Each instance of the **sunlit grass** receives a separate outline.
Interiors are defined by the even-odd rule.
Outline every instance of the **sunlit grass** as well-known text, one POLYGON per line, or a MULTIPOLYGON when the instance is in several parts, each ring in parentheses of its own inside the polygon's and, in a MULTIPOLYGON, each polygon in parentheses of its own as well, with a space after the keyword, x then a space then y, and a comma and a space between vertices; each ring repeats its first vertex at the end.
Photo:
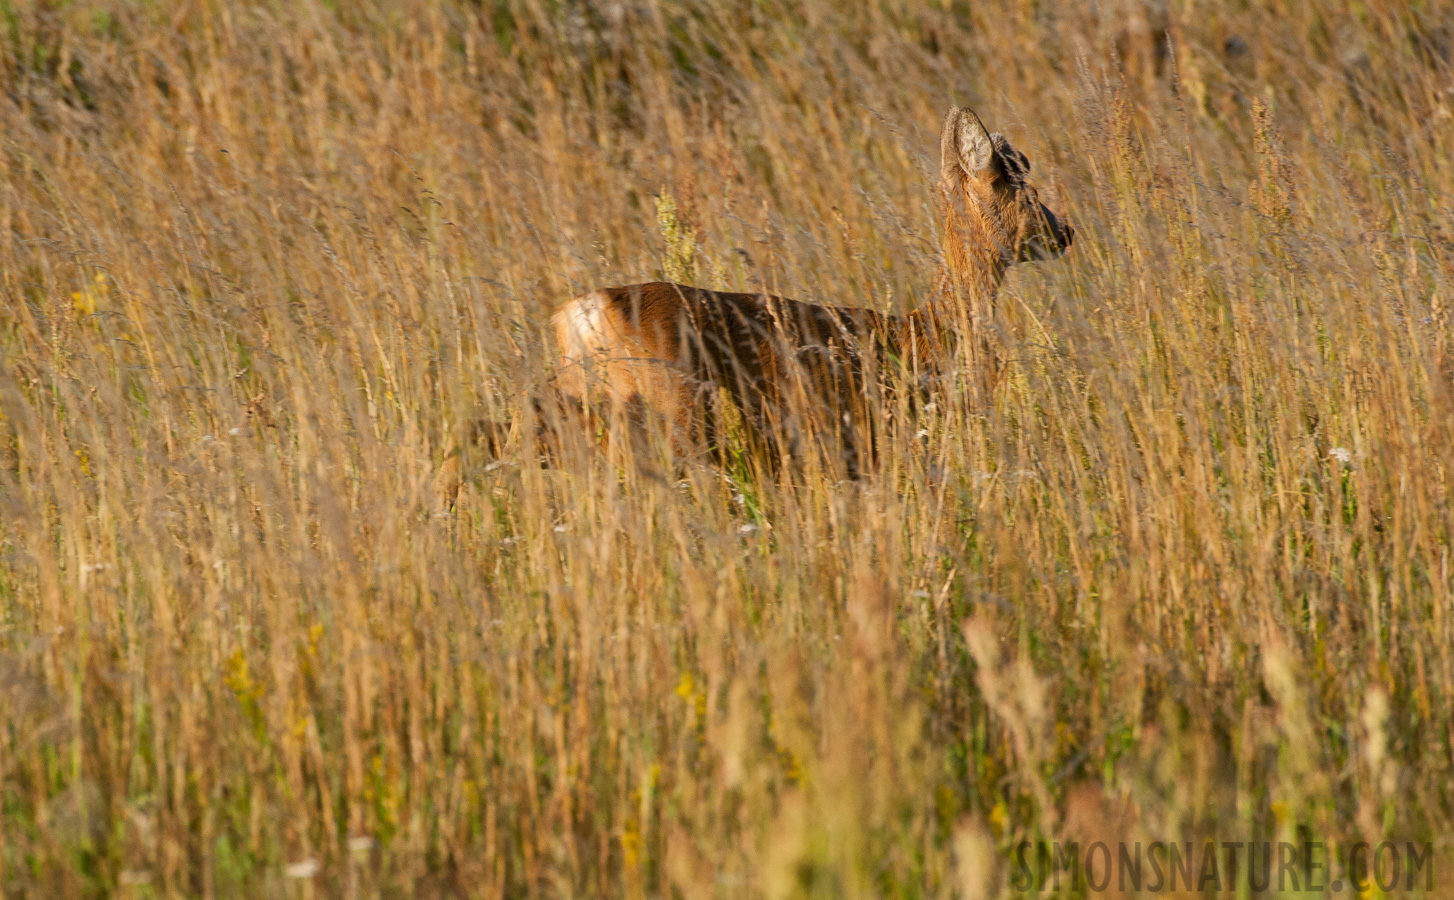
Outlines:
POLYGON ((1019 840, 1433 840, 1442 874, 1454 810, 1454 613, 1450 591, 1454 201, 1454 20, 1435 3, 1106 4, 1100 13, 1071 4, 408 2, 0 3, 0 894, 8 896, 973 897, 1010 894, 1011 850, 1019 840), (662 277, 900 312, 928 298, 938 268, 937 129, 950 103, 969 104, 1028 155, 1045 196, 1078 230, 1064 260, 1014 269, 999 297, 994 341, 1005 366, 991 392, 967 366, 951 367, 931 405, 913 409, 888 367, 876 473, 853 482, 820 468, 765 467, 729 427, 721 466, 671 461, 665 444, 598 446, 586 433, 545 449, 527 425, 553 374, 544 325, 554 305, 583 290, 662 277), (504 455, 472 461, 453 511, 440 515, 431 484, 463 422, 510 423, 504 455))

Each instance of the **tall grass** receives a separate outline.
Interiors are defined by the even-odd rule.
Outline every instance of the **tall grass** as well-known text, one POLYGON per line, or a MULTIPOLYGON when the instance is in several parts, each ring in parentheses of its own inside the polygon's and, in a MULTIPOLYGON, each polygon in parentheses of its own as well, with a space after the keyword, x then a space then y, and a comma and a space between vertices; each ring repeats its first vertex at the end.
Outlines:
POLYGON ((1011 849, 1022 840, 1433 840, 1443 866, 1454 827, 1451 306, 1454 302, 1454 19, 1445 3, 1174 0, 1168 4, 494 0, 0 3, 0 892, 9 897, 984 897, 1010 893, 1011 849), (503 459, 474 471, 451 514, 436 513, 429 485, 459 424, 479 415, 520 424, 552 373, 543 327, 552 305, 591 287, 693 273, 698 283, 903 312, 927 298, 938 264, 937 127, 949 103, 970 104, 1030 157, 1047 198, 1079 231, 1065 260, 1014 269, 999 298, 995 340, 1006 370, 989 398, 949 390, 884 447, 877 473, 855 482, 757 475, 751 467, 629 465, 584 445, 544 468, 523 426, 503 459))

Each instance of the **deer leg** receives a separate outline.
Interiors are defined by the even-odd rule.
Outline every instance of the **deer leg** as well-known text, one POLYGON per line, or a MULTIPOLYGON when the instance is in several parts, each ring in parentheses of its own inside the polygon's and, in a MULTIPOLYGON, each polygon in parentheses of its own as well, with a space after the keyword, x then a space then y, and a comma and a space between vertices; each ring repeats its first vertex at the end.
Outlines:
POLYGON ((507 457, 512 438, 533 432, 537 449, 543 458, 558 456, 563 435, 588 434, 594 419, 593 411, 579 399, 559 391, 551 391, 547 399, 532 398, 523 411, 523 419, 517 428, 514 420, 469 419, 459 427, 431 484, 436 511, 447 512, 455 506, 459 492, 465 481, 476 477, 492 463, 507 457))
POLYGON ((498 458, 509 440, 511 423, 485 419, 474 419, 466 422, 460 427, 432 481, 431 490, 436 510, 446 512, 453 509, 464 480, 474 474, 485 461, 498 458))

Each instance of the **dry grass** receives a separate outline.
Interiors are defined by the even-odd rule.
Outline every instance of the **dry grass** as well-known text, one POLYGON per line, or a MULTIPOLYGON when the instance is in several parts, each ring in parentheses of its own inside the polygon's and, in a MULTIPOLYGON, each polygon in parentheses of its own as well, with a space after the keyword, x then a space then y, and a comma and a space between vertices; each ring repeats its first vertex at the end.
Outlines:
POLYGON ((1026 838, 1444 840, 1454 834, 1454 634, 1450 307, 1454 302, 1454 21, 1443 3, 1174 0, 1167 14, 1135 4, 1015 4, 516 0, 122 3, 0 0, 0 890, 9 896, 976 897, 1008 893, 1009 847, 1026 838), (513 421, 550 375, 542 328, 552 305, 589 287, 693 270, 699 283, 904 311, 925 296, 937 265, 936 127, 950 102, 969 103, 1022 149, 1080 237, 1066 260, 1015 270, 1000 297, 998 341, 1009 373, 988 401, 951 391, 902 435, 885 434, 882 471, 857 483, 629 464, 580 448, 550 469, 530 464, 530 440, 466 487, 454 516, 431 515, 428 485, 456 424, 479 412, 513 421))

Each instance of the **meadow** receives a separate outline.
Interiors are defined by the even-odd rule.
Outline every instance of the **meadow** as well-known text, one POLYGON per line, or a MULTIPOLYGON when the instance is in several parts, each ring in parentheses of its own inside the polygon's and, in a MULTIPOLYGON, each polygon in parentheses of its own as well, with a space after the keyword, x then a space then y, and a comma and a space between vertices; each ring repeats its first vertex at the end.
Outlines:
MULTIPOLYGON (((1016 896, 1013 848, 1027 841, 1412 841, 1433 846, 1436 879, 1413 893, 1454 895, 1454 359, 1454 11, 1443 0, 1108 0, 1104 3, 719 0, 0 0, 0 893, 7 897, 970 898, 1016 896), (960 359, 934 402, 880 420, 878 466, 863 478, 764 468, 743 452, 722 465, 670 461, 659 444, 625 460, 580 435, 541 459, 528 414, 553 377, 546 322, 554 306, 585 289, 662 278, 903 313, 927 299, 940 264, 937 129, 953 103, 970 106, 1028 156, 1043 196, 1078 232, 1065 258, 1013 268, 998 297, 992 338, 1003 367, 991 389, 960 359), (440 509, 431 485, 461 426, 480 416, 512 426, 499 458, 474 460, 453 509, 440 509)), ((1220 894, 1250 896, 1244 871, 1220 894)))

